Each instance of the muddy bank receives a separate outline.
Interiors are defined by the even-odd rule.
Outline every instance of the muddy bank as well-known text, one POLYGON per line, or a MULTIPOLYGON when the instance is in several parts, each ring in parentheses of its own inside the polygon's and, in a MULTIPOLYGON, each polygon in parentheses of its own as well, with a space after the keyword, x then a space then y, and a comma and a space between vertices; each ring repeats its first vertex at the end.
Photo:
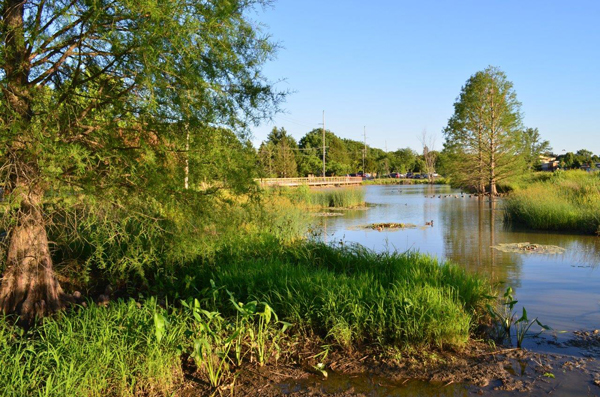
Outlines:
POLYGON ((513 348, 493 348, 481 342, 473 342, 469 347, 461 351, 431 351, 406 354, 378 349, 363 349, 351 352, 339 350, 331 350, 324 354, 317 344, 307 342, 302 350, 288 357, 277 365, 269 365, 262 367, 247 365, 239 369, 234 378, 228 380, 218 389, 211 389, 198 373, 190 360, 186 364, 186 383, 177 395, 186 396, 211 395, 270 396, 426 396, 487 395, 501 396, 514 395, 552 395, 577 396, 586 391, 585 395, 600 395, 600 369, 595 358, 575 358, 567 355, 541 354, 513 348))

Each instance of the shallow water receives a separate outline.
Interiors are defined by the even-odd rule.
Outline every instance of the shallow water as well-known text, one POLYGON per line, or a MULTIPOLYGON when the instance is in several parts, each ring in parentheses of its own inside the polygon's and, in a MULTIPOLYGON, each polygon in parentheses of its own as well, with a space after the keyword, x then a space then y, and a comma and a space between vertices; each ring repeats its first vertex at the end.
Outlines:
MULTIPOLYGON (((598 352, 571 346, 570 342, 574 337, 573 331, 599 329, 600 323, 600 238, 593 236, 533 231, 515 227, 504 221, 501 199, 494 203, 464 194, 445 185, 397 185, 391 186, 366 186, 366 202, 373 206, 368 210, 344 211, 342 216, 320 218, 323 239, 331 243, 359 243, 376 251, 393 250, 400 251, 415 250, 453 261, 473 271, 482 273, 513 288, 518 303, 515 309, 519 312, 525 306, 530 318, 537 317, 545 324, 560 332, 546 332, 538 336, 532 334, 524 341, 524 347, 537 352, 555 353, 577 357, 598 357, 598 352), (546 254, 503 252, 490 247, 503 243, 523 243, 560 246, 566 250, 560 254, 546 254), (393 230, 364 230, 360 226, 386 222, 415 224, 418 228, 393 230), (432 221, 434 226, 425 226, 432 221)), ((397 385, 391 393, 389 388, 380 387, 366 375, 358 379, 339 378, 334 383, 356 388, 355 383, 361 381, 367 395, 411 395, 417 386, 421 395, 462 395, 465 391, 461 387, 442 390, 439 386, 418 382, 406 389, 397 385)), ((590 394, 590 384, 567 376, 554 395, 594 395, 600 388, 590 394)), ((325 382, 320 385, 325 388, 329 383, 325 382)))

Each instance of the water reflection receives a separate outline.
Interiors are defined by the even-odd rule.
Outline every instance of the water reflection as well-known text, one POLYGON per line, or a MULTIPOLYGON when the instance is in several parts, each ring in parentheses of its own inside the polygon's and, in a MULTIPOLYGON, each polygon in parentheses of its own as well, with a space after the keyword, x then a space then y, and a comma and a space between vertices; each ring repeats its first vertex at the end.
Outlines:
POLYGON ((496 250, 491 247, 496 245, 502 237, 497 237, 497 232, 502 222, 502 216, 498 208, 500 204, 496 201, 492 201, 482 198, 470 198, 458 201, 456 199, 444 200, 440 205, 440 212, 443 225, 444 241, 444 257, 462 265, 472 271, 483 272, 495 281, 507 281, 515 288, 519 286, 519 278, 522 261, 521 256, 496 250))

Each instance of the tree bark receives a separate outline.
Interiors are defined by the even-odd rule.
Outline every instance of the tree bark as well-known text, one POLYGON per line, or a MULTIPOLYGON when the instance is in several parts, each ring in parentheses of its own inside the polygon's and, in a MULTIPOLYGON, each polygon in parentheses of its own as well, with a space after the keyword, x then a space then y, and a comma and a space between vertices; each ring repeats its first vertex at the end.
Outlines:
POLYGON ((67 298, 55 277, 49 247, 41 206, 41 194, 30 193, 22 196, 21 207, 17 216, 17 225, 10 233, 10 240, 7 257, 7 268, 4 273, 0 287, 0 310, 5 313, 14 313, 20 315, 20 322, 24 324, 30 324, 36 319, 62 309, 67 298))
POLYGON ((12 195, 20 201, 20 207, 16 215, 16 225, 9 233, 10 238, 6 261, 6 268, 0 283, 0 311, 9 314, 19 314, 21 323, 29 324, 36 319, 63 308, 66 297, 54 274, 42 209, 43 190, 36 185, 39 173, 35 158, 23 154, 25 148, 33 142, 27 139, 27 134, 31 128, 32 106, 29 77, 31 65, 29 59, 24 23, 25 2, 21 0, 6 0, 1 9, 2 18, 1 31, 4 36, 4 67, 6 85, 2 87, 2 92, 10 110, 3 117, 3 122, 20 127, 20 138, 14 141, 6 156, 10 165, 7 185, 10 189, 12 195))

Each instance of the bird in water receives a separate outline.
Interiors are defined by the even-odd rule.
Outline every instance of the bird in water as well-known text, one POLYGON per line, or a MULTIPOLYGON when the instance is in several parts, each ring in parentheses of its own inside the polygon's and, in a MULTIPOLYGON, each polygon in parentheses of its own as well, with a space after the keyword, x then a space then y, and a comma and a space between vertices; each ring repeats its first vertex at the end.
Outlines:
POLYGON ((426 226, 430 226, 433 227, 434 223, 434 222, 432 219, 430 222, 426 222, 425 224, 426 226))

